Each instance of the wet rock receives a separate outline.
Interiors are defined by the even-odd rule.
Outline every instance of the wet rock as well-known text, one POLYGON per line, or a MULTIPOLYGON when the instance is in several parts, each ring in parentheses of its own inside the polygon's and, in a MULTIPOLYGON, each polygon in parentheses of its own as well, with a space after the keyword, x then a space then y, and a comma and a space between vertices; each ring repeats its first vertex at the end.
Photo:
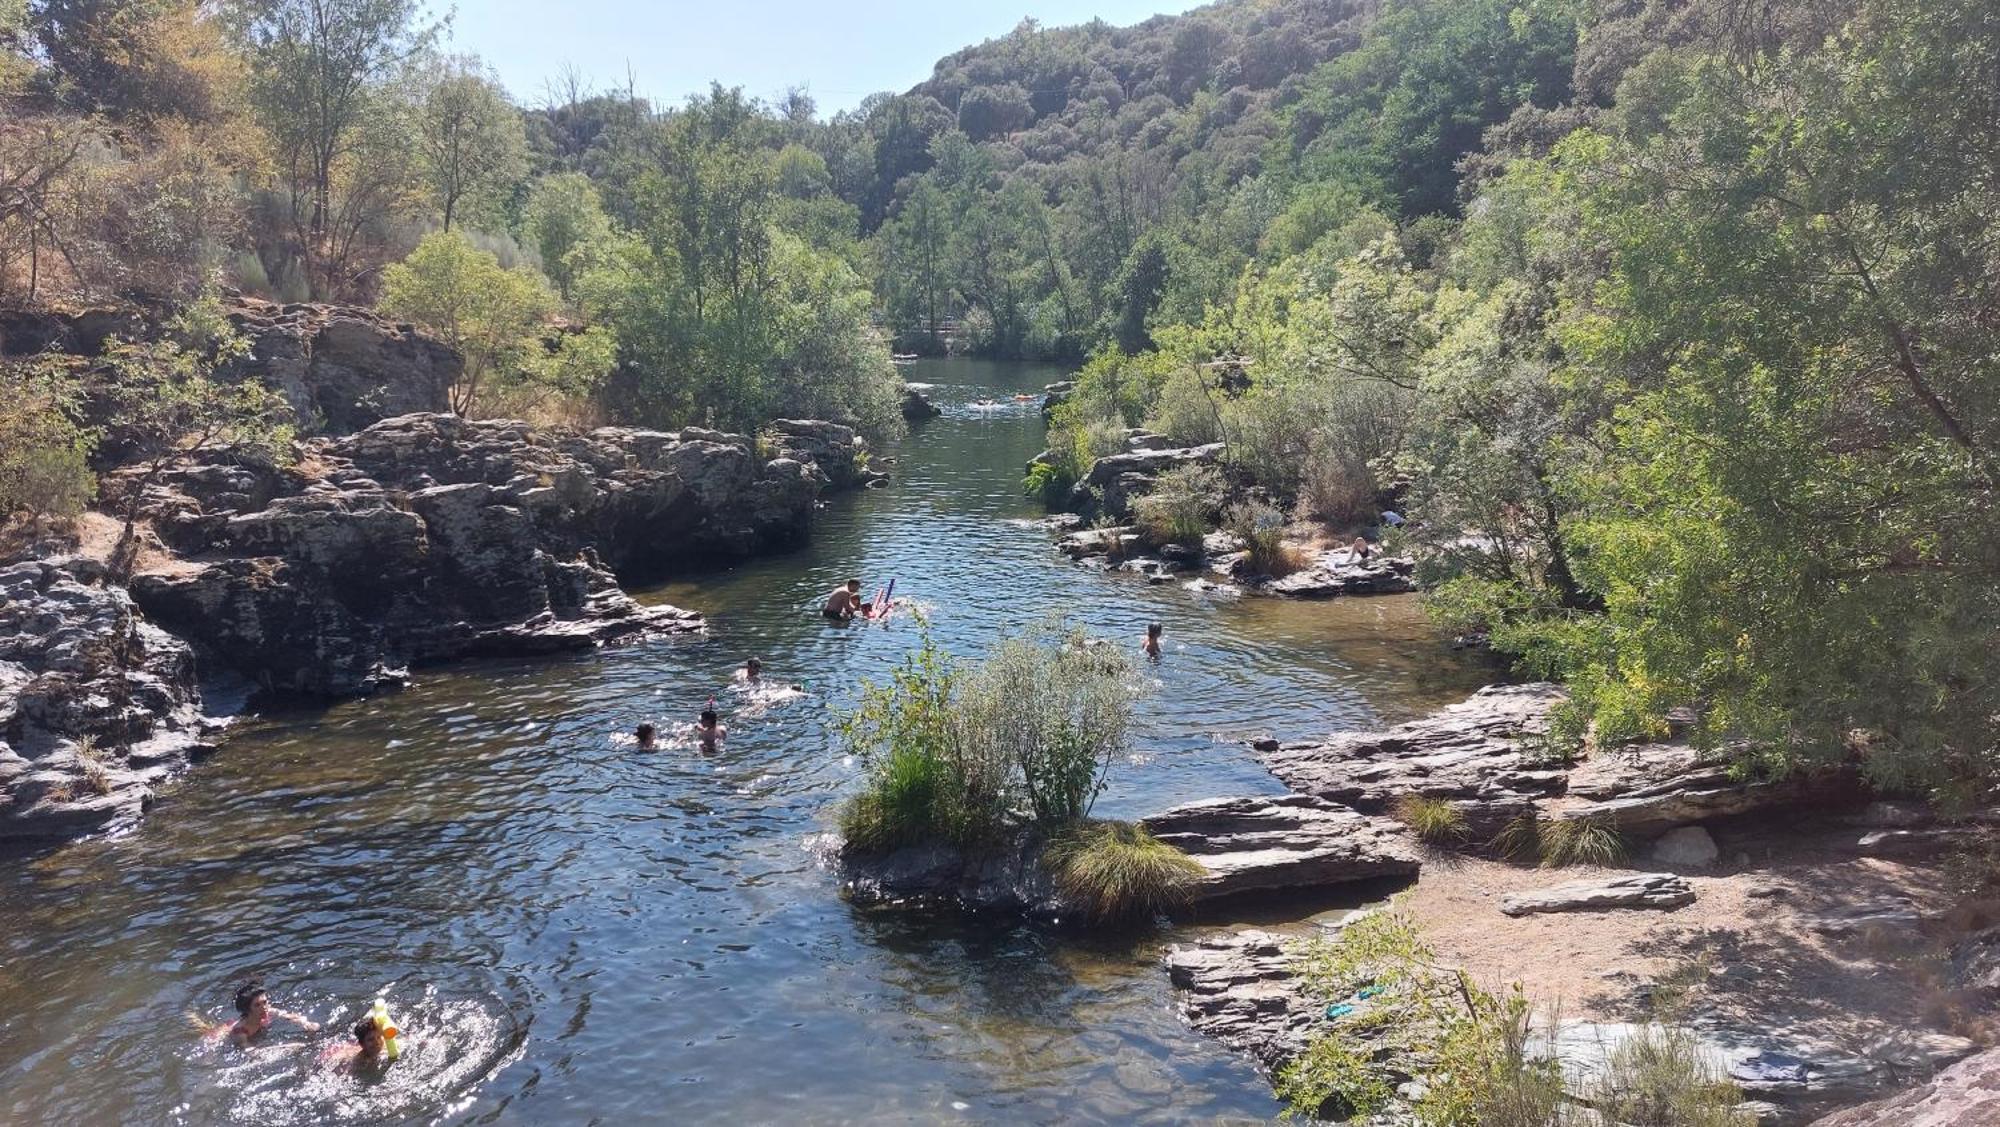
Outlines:
POLYGON ((1387 818, 1369 816, 1308 796, 1290 796, 1219 799, 1185 805, 1145 819, 1143 824, 1156 837, 1197 859, 1208 873, 1196 896, 1197 901, 1255 892, 1315 888, 1383 878, 1416 876, 1422 864, 1414 842, 1404 825, 1387 818))
POLYGON ((925 421, 940 416, 943 412, 928 397, 924 392, 913 387, 906 386, 901 405, 901 412, 906 421, 917 422, 925 421))
POLYGON ((1274 1075, 1304 1051, 1313 1034, 1323 1027, 1322 1007, 1305 994, 1291 950, 1297 940, 1264 930, 1247 929, 1172 946, 1164 957, 1181 1014, 1195 1030, 1237 1052, 1251 1056, 1268 1075, 1274 1075))
POLYGON ((222 724, 203 715, 190 647, 143 619, 125 590, 84 582, 77 569, 40 560, 0 567, 0 838, 57 838, 74 836, 128 823, 151 801, 155 788, 211 745, 222 724))
POLYGON ((1698 826, 1684 826, 1667 832, 1653 842, 1648 854, 1655 862, 1671 866, 1704 869, 1712 866, 1719 858, 1719 849, 1712 837, 1705 828, 1698 826))
POLYGON ((1122 573, 1139 575, 1152 584, 1160 584, 1173 582, 1176 575, 1186 570, 1184 566, 1168 560, 1158 558, 1140 557, 1125 560, 1118 565, 1116 570, 1122 573))
POLYGON ((1074 560, 1111 555, 1123 556, 1138 551, 1144 540, 1135 525, 1083 529, 1069 533, 1056 542, 1057 551, 1074 560))
POLYGON ((2000 1123, 2000 1049, 1990 1049, 1952 1065, 1926 1083, 1889 1097, 1834 1113, 1816 1121, 1813 1127, 1969 1127, 1973 1125, 2000 1123))
POLYGON ((1695 893, 1686 879, 1671 873, 1642 873, 1597 880, 1576 881, 1543 890, 1508 894, 1501 899, 1500 911, 1509 916, 1625 908, 1670 909, 1684 906, 1695 901, 1695 893))
POLYGON ((1045 845, 1039 838, 1025 837, 977 856, 945 844, 906 847, 882 855, 840 849, 837 854, 845 879, 844 888, 851 901, 870 906, 952 906, 969 911, 1024 915, 1054 921, 1069 913, 1040 861, 1045 845))
POLYGON ((1545 758, 1543 742, 1550 710, 1566 697, 1558 685, 1536 684, 1488 687, 1429 716, 1381 731, 1338 733, 1322 742, 1278 744, 1257 749, 1264 765, 1291 788, 1372 813, 1383 813, 1401 795, 1412 794, 1463 801, 1470 831, 1489 836, 1541 798, 1562 792, 1566 768, 1545 758))

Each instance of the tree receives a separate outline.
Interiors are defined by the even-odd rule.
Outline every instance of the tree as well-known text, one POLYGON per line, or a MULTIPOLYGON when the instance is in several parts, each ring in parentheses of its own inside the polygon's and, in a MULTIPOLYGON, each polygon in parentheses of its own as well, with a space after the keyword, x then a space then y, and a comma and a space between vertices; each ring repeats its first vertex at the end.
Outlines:
POLYGON ((418 25, 418 0, 241 0, 233 13, 251 64, 252 96, 258 115, 271 137, 280 171, 289 189, 291 219, 310 273, 316 273, 336 224, 339 166, 370 106, 373 85, 387 78, 429 45, 439 28, 418 25))
POLYGON ((136 522, 146 493, 163 473, 211 451, 227 448, 239 456, 281 464, 291 456, 294 414, 282 396, 252 378, 231 384, 215 374, 249 356, 250 342, 230 325, 216 297, 206 294, 173 317, 155 340, 140 342, 111 339, 104 351, 114 379, 111 389, 120 441, 139 470, 124 483, 123 528, 110 565, 115 576, 129 578, 137 557, 136 522))
POLYGON ((580 173, 556 173, 534 181, 524 205, 521 230, 524 239, 538 251, 543 271, 554 284, 566 305, 577 300, 577 281, 597 257, 609 252, 613 231, 597 191, 588 177, 580 173))
POLYGON ((544 345, 548 319, 557 310, 557 298, 545 279, 528 268, 504 269, 491 253, 478 249, 461 232, 439 232, 426 237, 405 261, 392 266, 384 273, 381 309, 390 316, 413 322, 459 352, 463 359, 462 377, 450 392, 454 412, 469 416, 491 392, 527 386, 544 393, 582 394, 602 377, 611 359, 602 330, 566 338, 552 351, 544 345))
POLYGON ((520 116, 495 79, 487 75, 471 60, 461 58, 442 61, 429 81, 419 110, 419 137, 426 183, 447 232, 465 206, 489 212, 526 172, 526 139, 520 116))

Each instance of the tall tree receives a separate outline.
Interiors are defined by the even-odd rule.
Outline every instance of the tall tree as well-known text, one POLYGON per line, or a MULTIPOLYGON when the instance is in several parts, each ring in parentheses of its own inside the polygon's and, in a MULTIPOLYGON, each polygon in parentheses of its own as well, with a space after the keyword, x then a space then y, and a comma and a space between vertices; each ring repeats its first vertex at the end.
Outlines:
POLYGON ((445 230, 450 230, 466 206, 490 210, 526 172, 526 137, 520 115, 498 83, 473 60, 460 57, 440 60, 429 78, 419 112, 419 140, 423 151, 425 180, 445 230))

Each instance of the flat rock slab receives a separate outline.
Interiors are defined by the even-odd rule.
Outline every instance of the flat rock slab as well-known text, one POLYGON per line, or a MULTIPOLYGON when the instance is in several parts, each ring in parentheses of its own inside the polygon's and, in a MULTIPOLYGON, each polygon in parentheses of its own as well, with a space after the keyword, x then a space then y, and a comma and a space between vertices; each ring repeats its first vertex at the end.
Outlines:
POLYGON ((1417 589, 1413 580, 1414 562, 1408 559, 1378 557, 1365 563, 1333 562, 1332 558, 1281 578, 1262 583, 1256 589, 1265 594, 1304 599, 1320 599, 1349 596, 1406 593, 1417 589))
POLYGON ((1197 902, 1254 892, 1318 888, 1366 880, 1416 876, 1422 865, 1414 840, 1404 825, 1386 817, 1370 816, 1308 795, 1208 800, 1182 806, 1143 820, 1149 833, 1195 858, 1208 873, 1194 895, 1197 902))
POLYGON ((1566 801, 1551 814, 1560 819, 1587 818, 1604 822, 1629 835, 1651 836, 1685 824, 1774 808, 1808 804, 1823 805, 1859 795, 1851 773, 1797 774, 1776 780, 1744 780, 1726 757, 1711 756, 1686 743, 1635 744, 1595 755, 1568 772, 1566 801))
POLYGON ((1321 742, 1259 745, 1259 760, 1290 788, 1370 812, 1383 812, 1401 795, 1419 795, 1465 802, 1471 830, 1489 835, 1538 800, 1563 792, 1567 770, 1544 760, 1541 744, 1551 710, 1566 698, 1562 688, 1550 683, 1486 686, 1467 699, 1420 719, 1384 730, 1337 733, 1321 742))
POLYGON ((1599 880, 1578 881, 1539 891, 1510 894, 1502 898, 1501 911, 1508 916, 1622 908, 1668 909, 1685 906, 1695 901, 1695 893, 1686 879, 1671 873, 1644 873, 1599 880))

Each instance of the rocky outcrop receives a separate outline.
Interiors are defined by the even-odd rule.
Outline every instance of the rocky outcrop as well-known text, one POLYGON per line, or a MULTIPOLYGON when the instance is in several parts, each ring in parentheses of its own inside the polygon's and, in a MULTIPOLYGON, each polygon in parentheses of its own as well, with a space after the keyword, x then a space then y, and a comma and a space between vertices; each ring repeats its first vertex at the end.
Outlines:
POLYGON ((1374 879, 1415 877, 1421 865, 1415 842, 1405 827, 1390 819, 1370 816, 1307 796, 1289 796, 1219 799, 1181 806, 1142 820, 1149 833, 1195 858, 1207 873, 1195 895, 1198 901, 1258 892, 1314 889, 1374 879))
POLYGON ((823 474, 830 489, 843 490, 872 485, 886 479, 886 474, 870 467, 867 445, 852 427, 818 420, 779 419, 768 423, 762 434, 771 443, 773 458, 815 467, 823 474))
POLYGON ((142 505, 163 541, 189 557, 183 564, 134 578, 133 592, 150 615, 271 688, 328 696, 363 692, 400 679, 408 665, 474 655, 534 653, 699 628, 698 617, 671 607, 641 605, 623 593, 614 573, 653 577, 681 567, 708 566, 803 537, 825 475, 801 458, 828 448, 851 473, 855 446, 848 428, 791 424, 779 456, 759 465, 746 438, 692 429, 675 434, 612 427, 582 435, 540 432, 522 423, 419 414, 386 420, 353 435, 308 443, 299 469, 284 471, 207 463, 169 475, 150 490, 142 505))
POLYGON ((1220 460, 1225 446, 1219 443, 1187 448, 1134 450, 1097 459, 1077 485, 1072 496, 1072 508, 1092 510, 1121 520, 1131 516, 1133 501, 1151 491, 1154 478, 1167 470, 1181 466, 1216 465, 1220 460))
POLYGON ((1679 825, 1780 807, 1860 801, 1859 779, 1851 771, 1799 772, 1777 779, 1743 779, 1729 757, 1707 754, 1686 743, 1631 744, 1582 762, 1568 773, 1566 791, 1569 800, 1551 807, 1551 815, 1559 819, 1590 818, 1613 826, 1622 832, 1640 837, 1658 835, 1679 825))
POLYGON ((1372 813, 1386 812, 1397 798, 1409 794, 1457 801, 1474 833, 1490 835, 1538 800, 1562 793, 1567 768, 1547 756, 1543 742, 1550 710, 1565 697, 1558 685, 1539 683, 1489 687, 1429 716, 1381 731, 1340 733, 1320 742, 1260 744, 1259 759, 1282 781, 1295 790, 1372 813))
POLYGON ((1263 582, 1256 588, 1263 593, 1291 598, 1318 599, 1346 596, 1404 593, 1416 590, 1413 560, 1401 557, 1376 557, 1357 563, 1344 551, 1325 553, 1317 563, 1279 578, 1263 582))
POLYGON ((1045 385, 1041 410, 1044 417, 1051 415, 1056 408, 1068 400, 1075 393, 1075 381, 1060 381, 1045 385))
POLYGON ((449 390, 462 373, 462 360, 455 351, 405 324, 393 322, 364 309, 316 304, 278 304, 241 296, 228 304, 229 320, 250 339, 251 354, 224 374, 240 378, 255 378, 281 393, 296 412, 303 433, 346 434, 387 418, 416 412, 441 412, 449 409, 449 390))
POLYGON ((944 844, 912 846, 881 854, 866 854, 842 849, 837 843, 829 850, 844 871, 844 890, 853 902, 873 906, 921 906, 952 905, 968 911, 1023 915, 1044 920, 1060 920, 1067 908, 1041 862, 1045 844, 1040 838, 1024 836, 1009 844, 975 855, 944 844))
POLYGON ((942 414, 941 409, 934 404, 923 391, 913 387, 905 387, 900 412, 906 421, 919 422, 938 417, 942 414))
POLYGON ((1541 890, 1508 894, 1501 899, 1500 909, 1504 914, 1515 917, 1532 914, 1629 908, 1670 909, 1693 903, 1696 897, 1693 888, 1686 879, 1670 873, 1638 873, 1603 879, 1572 882, 1541 890))
POLYGON ((156 786, 185 766, 192 755, 208 749, 221 724, 202 715, 190 647, 142 618, 125 590, 100 584, 85 565, 29 561, 0 568, 0 839, 67 837, 128 823, 150 803, 156 786))
POLYGON ((1815 1121, 1814 1127, 1962 1127, 2000 1123, 2000 1049, 1989 1049, 1958 1062, 1920 1086, 1877 1101, 1840 1111, 1815 1121))
POLYGON ((1182 1017, 1197 1031, 1256 1061, 1266 1075, 1274 1075, 1304 1051, 1314 1034, 1324 1027, 1323 1006, 1310 998, 1303 987, 1292 950, 1298 939, 1259 929, 1245 929, 1172 946, 1164 957, 1182 1017))

